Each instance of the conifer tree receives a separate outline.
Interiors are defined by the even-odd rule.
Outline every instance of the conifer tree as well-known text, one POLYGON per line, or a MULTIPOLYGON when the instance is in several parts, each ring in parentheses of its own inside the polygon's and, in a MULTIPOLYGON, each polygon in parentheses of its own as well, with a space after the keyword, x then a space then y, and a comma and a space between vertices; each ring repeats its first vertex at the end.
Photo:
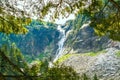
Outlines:
POLYGON ((99 80, 96 74, 95 74, 93 78, 93 80, 99 80))

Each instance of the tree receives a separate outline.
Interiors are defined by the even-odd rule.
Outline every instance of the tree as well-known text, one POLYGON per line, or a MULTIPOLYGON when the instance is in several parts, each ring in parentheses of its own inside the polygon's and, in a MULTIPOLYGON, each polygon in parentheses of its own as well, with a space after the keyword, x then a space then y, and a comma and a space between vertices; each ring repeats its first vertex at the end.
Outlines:
MULTIPOLYGON (((92 23, 91 21, 91 27, 92 25, 94 29, 97 34, 101 36, 107 35, 109 37, 114 40, 119 40, 120 42, 120 35, 119 37, 120 31, 119 27, 120 29, 120 4, 119 6, 120 1, 116 0, 117 1, 113 0, 107 0, 102 2, 103 4, 101 5, 103 5, 101 9, 99 11, 95 12, 94 11, 94 15, 91 19, 92 23)), ((98 3, 99 5, 102 3, 98 3)))
POLYGON ((96 33, 101 36, 107 35, 109 37, 114 40, 120 40, 120 35, 119 37, 120 31, 120 10, 120 1, 118 0, 57 0, 48 0, 50 1, 42 0, 31 1, 27 0, 26 1, 16 0, 4 0, 6 1, 0 0, 1 4, 0 9, 0 24, 1 22, 0 30, 1 32, 10 33, 23 33, 27 32, 26 28, 23 26, 27 23, 28 25, 29 23, 33 17, 37 17, 37 19, 41 20, 47 16, 48 15, 50 15, 50 18, 52 18, 52 20, 59 17, 61 15, 63 15, 65 17, 70 16, 68 15, 72 13, 75 14, 87 14, 91 23, 90 22, 91 27, 93 27, 96 33), (19 4, 22 2, 24 4, 19 4), (50 14, 51 13, 53 14, 50 14))
POLYGON ((11 50, 11 49, 9 49, 5 46, 3 46, 0 50, 0 66, 1 64, 0 69, 1 69, 0 72, 0 77, 1 75, 3 79, 5 79, 9 78, 9 76, 19 75, 23 75, 24 76, 28 74, 26 73, 24 73, 26 66, 27 68, 26 62, 24 62, 20 63, 19 60, 21 56, 21 60, 24 61, 22 57, 23 56, 18 54, 20 54, 18 51, 18 49, 12 48, 12 51, 13 49, 14 50, 16 54, 13 53, 12 55, 14 56, 10 56, 10 54, 11 54, 9 50, 11 50), (13 61, 12 58, 15 58, 13 61), (16 58, 19 57, 19 59, 16 58), (17 55, 19 56, 16 56, 17 55), (17 57, 14 57, 15 56, 17 57))
MULTIPOLYGON (((13 13, 9 12, 11 10, 6 11, 4 7, 0 6, 0 32, 2 32, 8 34, 12 33, 19 34, 24 34, 29 31, 25 28, 27 24, 28 25, 31 21, 32 20, 28 17, 25 17, 24 14, 22 16, 18 16, 13 14, 15 10, 14 9, 13 13)), ((6 6, 10 7, 8 3, 8 6, 6 3, 6 6)))
POLYGON ((70 67, 61 65, 56 65, 58 66, 55 66, 51 68, 50 68, 45 72, 41 75, 43 75, 43 78, 40 80, 79 80, 80 79, 77 73, 70 67))
POLYGON ((81 78, 84 80, 90 80, 90 78, 84 73, 81 78))
POLYGON ((95 74, 93 78, 93 80, 99 80, 96 74, 95 74))

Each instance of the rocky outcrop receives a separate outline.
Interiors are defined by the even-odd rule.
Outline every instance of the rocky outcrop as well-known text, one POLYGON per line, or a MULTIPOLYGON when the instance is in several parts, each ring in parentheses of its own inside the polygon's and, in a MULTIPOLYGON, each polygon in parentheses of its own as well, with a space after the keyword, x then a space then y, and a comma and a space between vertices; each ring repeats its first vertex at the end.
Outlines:
POLYGON ((95 73, 99 76, 98 77, 103 79, 104 80, 108 80, 112 79, 115 80, 119 80, 120 78, 120 57, 118 57, 115 55, 118 50, 114 48, 109 48, 108 50, 107 48, 107 53, 103 55, 103 54, 96 57, 96 61, 92 64, 95 64, 93 65, 89 68, 89 71, 90 75, 94 73, 95 73))
POLYGON ((93 28, 88 26, 89 27, 85 27, 81 29, 80 28, 80 32, 79 30, 78 33, 74 35, 69 35, 68 39, 67 37, 66 45, 66 49, 69 48, 70 48, 78 53, 88 52, 93 51, 98 51, 103 49, 108 48, 109 42, 110 44, 110 39, 109 38, 105 36, 106 37, 100 37, 94 34, 96 33, 94 32, 93 28))
POLYGON ((65 64, 63 65, 70 66, 74 69, 75 69, 76 72, 81 75, 82 74, 86 72, 86 70, 87 72, 89 68, 93 63, 96 59, 97 58, 89 56, 79 55, 75 55, 70 57, 62 63, 65 64))
POLYGON ((82 55, 82 54, 80 55, 79 53, 79 56, 77 55, 72 56, 68 58, 68 59, 63 62, 64 65, 73 67, 77 73, 81 75, 81 74, 85 73, 90 76, 93 77, 95 73, 96 75, 97 73, 97 75, 100 79, 101 80, 120 80, 120 57, 116 56, 116 52, 119 51, 118 49, 114 48, 109 48, 107 49, 106 49, 105 53, 102 53, 98 55, 94 56, 82 55))

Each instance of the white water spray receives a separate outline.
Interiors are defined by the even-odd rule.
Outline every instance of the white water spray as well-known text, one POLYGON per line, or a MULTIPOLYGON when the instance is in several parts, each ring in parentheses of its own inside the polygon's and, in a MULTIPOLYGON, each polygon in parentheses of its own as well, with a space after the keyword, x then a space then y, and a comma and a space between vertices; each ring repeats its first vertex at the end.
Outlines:
POLYGON ((57 30, 60 31, 60 37, 59 35, 60 41, 58 43, 58 48, 56 52, 56 55, 53 61, 54 62, 56 62, 58 59, 59 58, 63 55, 64 47, 64 43, 66 39, 65 29, 64 31, 63 27, 62 29, 60 25, 58 25, 57 30))
MULTIPOLYGON (((72 30, 71 29, 67 31, 67 34, 64 29, 63 27, 62 29, 60 25, 58 25, 57 29, 60 33, 60 37, 59 35, 60 40, 58 42, 58 48, 56 52, 56 55, 53 61, 54 62, 56 62, 59 58, 65 54, 67 53, 65 51, 63 54, 63 52, 65 48, 64 49, 64 44, 66 40, 67 37, 72 30)), ((89 21, 88 23, 84 24, 83 25, 81 28, 81 29, 88 26, 91 22, 89 21)))

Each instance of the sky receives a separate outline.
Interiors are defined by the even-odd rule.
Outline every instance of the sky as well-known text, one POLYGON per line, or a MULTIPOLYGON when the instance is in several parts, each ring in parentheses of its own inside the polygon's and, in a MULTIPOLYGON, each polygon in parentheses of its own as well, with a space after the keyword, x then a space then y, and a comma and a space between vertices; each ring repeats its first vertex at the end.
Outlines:
MULTIPOLYGON (((59 19, 55 19, 55 23, 58 24, 63 25, 67 22, 66 21, 75 19, 75 15, 74 14, 70 14, 67 18, 62 18, 64 17, 60 16, 59 19)), ((50 16, 48 16, 42 20, 45 20, 43 21, 50 22, 50 18, 49 20, 50 16)))
POLYGON ((60 17, 60 19, 56 19, 55 23, 58 24, 65 24, 66 22, 67 21, 73 19, 71 20, 75 19, 75 15, 74 14, 70 14, 70 16, 66 18, 64 18, 60 17))

